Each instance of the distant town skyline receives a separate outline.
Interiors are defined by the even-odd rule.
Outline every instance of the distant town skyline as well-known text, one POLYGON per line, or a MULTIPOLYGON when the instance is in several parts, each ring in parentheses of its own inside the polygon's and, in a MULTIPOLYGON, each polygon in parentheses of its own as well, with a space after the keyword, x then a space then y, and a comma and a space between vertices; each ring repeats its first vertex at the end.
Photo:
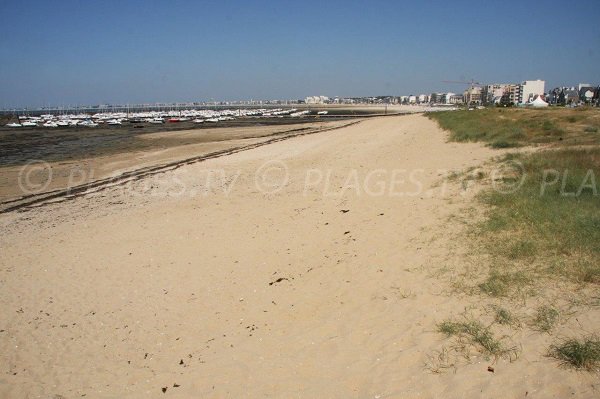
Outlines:
POLYGON ((113 103, 135 103, 248 100, 253 99, 300 99, 314 95, 349 97, 385 95, 429 94, 435 92, 461 92, 467 87, 443 82, 449 80, 503 83, 542 79, 546 81, 546 88, 600 83, 600 26, 594 22, 600 17, 600 1, 496 2, 466 2, 388 3, 335 1, 321 2, 187 2, 108 1, 99 3, 66 0, 59 2, 31 1, 7 1, 2 4, 3 21, 0 25, 0 75, 3 81, 0 93, 0 108, 113 103))

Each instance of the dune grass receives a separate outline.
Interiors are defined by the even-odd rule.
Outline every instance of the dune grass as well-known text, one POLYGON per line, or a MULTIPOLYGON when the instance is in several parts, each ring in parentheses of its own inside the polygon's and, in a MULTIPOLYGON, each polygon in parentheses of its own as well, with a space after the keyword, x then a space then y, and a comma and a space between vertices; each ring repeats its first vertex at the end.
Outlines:
POLYGON ((600 148, 577 149, 573 148, 540 152, 529 155, 510 155, 503 160, 518 166, 518 175, 510 178, 495 189, 487 190, 479 196, 480 200, 488 206, 487 218, 478 228, 486 250, 502 265, 521 263, 532 267, 515 270, 505 267, 492 269, 488 277, 480 286, 481 290, 493 296, 505 296, 514 288, 518 288, 530 283, 541 275, 560 277, 583 283, 600 283, 600 156, 600 148), (507 192, 506 187, 518 188, 507 192))
POLYGON ((600 338, 593 336, 580 339, 568 339, 551 346, 549 353, 550 356, 556 358, 564 364, 579 369, 584 369, 590 371, 597 371, 600 367, 600 338))
POLYGON ((585 284, 600 284, 600 133, 600 109, 587 108, 573 109, 558 108, 542 109, 519 109, 490 108, 473 111, 449 111, 427 114, 450 132, 450 139, 457 141, 482 141, 493 147, 521 146, 543 142, 553 142, 551 149, 529 153, 506 154, 500 161, 491 176, 491 188, 483 191, 477 198, 487 206, 486 218, 474 230, 473 236, 491 256, 489 273, 479 284, 480 291, 495 297, 504 297, 513 295, 545 278, 559 278, 585 284))
POLYGON ((485 354, 495 356, 502 356, 507 353, 507 351, 499 340, 495 338, 491 330, 480 322, 476 320, 455 321, 447 320, 438 325, 438 331, 446 335, 447 337, 456 336, 460 338, 467 337, 470 343, 476 346, 485 354))
POLYGON ((519 291, 526 287, 531 283, 532 277, 524 271, 511 271, 492 269, 492 270, 484 281, 478 285, 481 291, 493 297, 505 297, 511 294, 519 291))
POLYGON ((538 109, 496 108, 489 108, 481 110, 473 110, 447 111, 427 113, 428 117, 438 122, 442 128, 450 131, 451 140, 460 142, 479 141, 484 142, 493 148, 504 148, 517 147, 534 143, 553 143, 564 145, 600 144, 600 137, 597 133, 600 128, 600 110, 587 108, 573 109, 560 108, 538 109))
POLYGON ((551 306, 543 305, 538 308, 534 319, 532 323, 534 329, 540 332, 548 333, 554 328, 557 323, 559 319, 560 314, 558 310, 551 306))
MULTIPOLYGON (((572 303, 589 303, 586 296, 600 287, 600 109, 557 109, 535 110, 511 109, 486 109, 482 110, 432 113, 428 116, 450 132, 450 141, 481 141, 493 148, 521 147, 543 143, 550 147, 540 151, 506 153, 498 161, 484 183, 489 185, 478 194, 478 200, 485 205, 483 221, 474 223, 469 236, 483 266, 479 275, 472 277, 477 283, 466 283, 467 292, 477 292, 514 303, 526 303, 527 296, 552 294, 556 300, 572 303)), ((566 340, 551 346, 550 355, 573 367, 591 370, 600 366, 600 341, 596 337, 566 340)), ((438 325, 438 331, 448 336, 466 337, 485 353, 497 355, 505 350, 489 329, 477 321, 446 321, 438 325)), ((525 325, 537 333, 554 334, 562 316, 556 305, 541 305, 525 325)), ((520 324, 508 309, 495 306, 491 313, 495 323, 506 327, 519 328, 520 324)))
POLYGON ((494 314, 494 321, 501 325, 518 327, 520 324, 519 319, 512 312, 505 308, 498 306, 493 306, 494 314))

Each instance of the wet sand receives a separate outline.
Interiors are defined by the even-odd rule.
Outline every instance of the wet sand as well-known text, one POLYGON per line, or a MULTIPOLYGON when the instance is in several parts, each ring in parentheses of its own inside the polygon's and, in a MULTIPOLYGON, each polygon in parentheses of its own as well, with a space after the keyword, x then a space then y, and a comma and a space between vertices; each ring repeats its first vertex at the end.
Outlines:
POLYGON ((0 166, 0 203, 31 193, 41 193, 87 183, 116 175, 123 172, 197 156, 266 140, 273 137, 337 126, 349 122, 346 118, 324 121, 312 119, 286 120, 275 119, 263 121, 258 120, 223 124, 219 126, 208 124, 199 127, 193 124, 170 124, 159 126, 146 126, 143 131, 129 126, 96 129, 84 128, 68 128, 56 130, 39 129, 5 132, 1 142, 4 166, 0 166))

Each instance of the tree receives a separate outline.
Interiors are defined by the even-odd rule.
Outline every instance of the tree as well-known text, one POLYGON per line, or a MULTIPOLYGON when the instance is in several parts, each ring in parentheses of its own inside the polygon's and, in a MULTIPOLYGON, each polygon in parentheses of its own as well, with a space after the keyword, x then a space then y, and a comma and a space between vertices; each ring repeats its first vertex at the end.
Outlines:
POLYGON ((502 96, 500 100, 500 106, 509 107, 513 105, 513 104, 510 98, 510 93, 507 91, 505 91, 502 96))

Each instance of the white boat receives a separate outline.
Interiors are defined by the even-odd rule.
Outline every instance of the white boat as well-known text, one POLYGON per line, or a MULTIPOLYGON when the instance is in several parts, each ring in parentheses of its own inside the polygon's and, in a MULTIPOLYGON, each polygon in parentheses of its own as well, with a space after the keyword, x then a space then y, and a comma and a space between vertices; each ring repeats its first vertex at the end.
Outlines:
POLYGON ((160 124, 164 123, 164 119, 159 117, 155 117, 148 120, 149 123, 156 124, 160 124))
POLYGON ((301 117, 308 114, 311 111, 300 111, 298 112, 296 112, 289 115, 292 117, 301 117))
POLYGON ((36 127, 37 125, 37 123, 30 121, 26 121, 22 123, 22 126, 25 127, 36 127))
POLYGON ((44 127, 49 127, 54 128, 58 127, 58 124, 57 123, 52 121, 49 121, 43 124, 44 127))
POLYGON ((219 122, 219 118, 210 118, 205 120, 207 121, 205 122, 210 122, 214 123, 219 122))
POLYGON ((328 113, 328 111, 320 111, 316 113, 319 115, 327 115, 328 113))
POLYGON ((65 127, 69 126, 69 122, 65 120, 62 120, 55 123, 58 125, 56 126, 65 127))
POLYGON ((98 126, 98 124, 90 120, 85 120, 81 122, 80 121, 79 125, 87 127, 94 127, 98 126))
POLYGON ((122 125, 121 120, 117 119, 112 119, 105 122, 109 125, 122 125))
POLYGON ((193 123, 204 123, 204 120, 202 119, 195 119, 194 118, 193 123))
POLYGON ((19 123, 10 123, 5 126, 9 127, 21 127, 23 126, 19 123))

